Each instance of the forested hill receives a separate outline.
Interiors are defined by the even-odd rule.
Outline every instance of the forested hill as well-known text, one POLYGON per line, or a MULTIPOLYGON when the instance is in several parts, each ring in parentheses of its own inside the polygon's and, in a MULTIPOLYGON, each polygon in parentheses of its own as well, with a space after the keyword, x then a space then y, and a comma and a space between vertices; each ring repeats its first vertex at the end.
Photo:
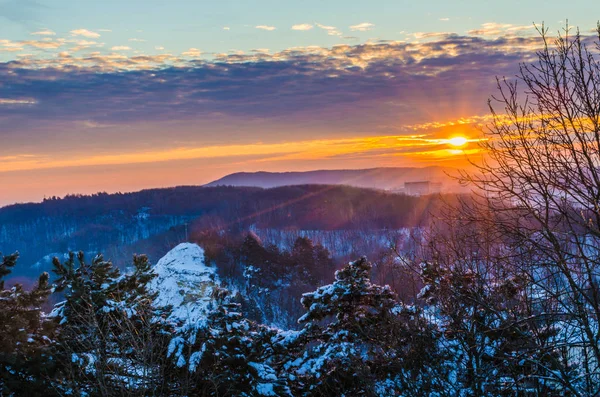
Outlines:
POLYGON ((447 167, 431 166, 422 168, 416 167, 384 167, 368 169, 330 170, 321 170, 301 172, 242 172, 231 174, 210 183, 205 186, 251 186, 267 188, 294 185, 312 184, 345 185, 365 188, 384 189, 401 189, 406 182, 428 181, 441 183, 445 192, 460 192, 461 188, 458 183, 449 176, 457 174, 457 170, 447 167))
POLYGON ((21 252, 20 267, 14 270, 16 275, 38 274, 41 269, 47 267, 52 256, 61 255, 71 250, 81 250, 91 254, 102 252, 112 258, 128 259, 130 254, 137 252, 147 253, 156 260, 176 244, 186 240, 186 234, 208 229, 230 232, 247 230, 251 227, 265 229, 306 230, 369 230, 394 229, 422 224, 441 203, 440 196, 411 197, 374 190, 342 186, 303 185, 268 189, 245 187, 182 187, 146 190, 134 193, 79 195, 47 199, 40 203, 18 204, 0 208, 0 253, 21 252), (39 268, 30 268, 37 263, 39 268))

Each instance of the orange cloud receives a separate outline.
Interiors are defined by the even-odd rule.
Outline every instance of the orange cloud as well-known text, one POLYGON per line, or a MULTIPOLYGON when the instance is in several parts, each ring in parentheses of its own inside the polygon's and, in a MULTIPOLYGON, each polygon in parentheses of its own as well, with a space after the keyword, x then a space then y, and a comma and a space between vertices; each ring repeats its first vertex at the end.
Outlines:
MULTIPOLYGON (((4 158, 0 165, 0 172, 9 172, 42 169, 90 166, 132 164, 229 157, 262 156, 263 161, 318 160, 352 155, 357 156, 378 158, 393 157, 403 157, 407 159, 416 156, 421 160, 429 156, 433 162, 446 157, 450 158, 464 151, 450 151, 448 138, 442 139, 431 138, 424 135, 411 135, 409 136, 390 136, 360 137, 336 139, 325 139, 272 143, 255 143, 228 145, 218 145, 199 147, 180 147, 167 149, 135 152, 125 152, 114 154, 103 154, 91 156, 74 156, 64 157, 52 155, 27 155, 4 158)), ((469 139, 468 142, 476 142, 476 139, 469 139)), ((471 148, 471 153, 476 153, 476 149, 471 148)))

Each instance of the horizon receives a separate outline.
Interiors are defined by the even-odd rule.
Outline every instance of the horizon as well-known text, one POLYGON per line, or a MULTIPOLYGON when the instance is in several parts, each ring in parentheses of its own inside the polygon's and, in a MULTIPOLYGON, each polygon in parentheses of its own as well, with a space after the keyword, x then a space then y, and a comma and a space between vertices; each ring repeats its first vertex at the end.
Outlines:
POLYGON ((235 172, 277 172, 348 168, 448 166, 460 168, 480 159, 481 130, 492 120, 486 102, 495 92, 495 76, 515 76, 520 62, 530 62, 541 42, 532 21, 545 21, 553 34, 569 23, 589 37, 596 22, 584 11, 592 1, 577 1, 567 6, 555 0, 542 10, 534 4, 518 4, 523 12, 515 16, 505 4, 491 5, 470 1, 453 4, 416 5, 387 1, 369 5, 355 1, 277 5, 262 0, 250 7, 243 1, 204 5, 182 0, 150 6, 137 0, 124 4, 114 1, 81 4, 72 0, 0 0, 0 137, 4 149, 0 159, 0 205, 41 200, 46 197, 78 193, 129 191, 180 185, 201 185, 235 172))
MULTIPOLYGON (((348 171, 348 172, 357 171, 366 171, 384 169, 416 169, 439 168, 446 170, 459 170, 453 167, 434 165, 418 167, 404 166, 406 167, 396 167, 392 166, 386 167, 360 168, 319 169, 300 171, 291 170, 278 172, 261 170, 257 171, 239 171, 223 175, 206 183, 200 184, 184 184, 161 186, 152 186, 139 189, 120 191, 122 190, 102 190, 85 192, 71 191, 62 194, 45 196, 36 201, 30 201, 4 202, 0 199, 0 209, 14 205, 29 204, 39 204, 48 199, 54 198, 63 199, 69 196, 92 196, 98 194, 133 194, 148 190, 173 189, 187 187, 206 187, 227 186, 229 185, 220 185, 208 186, 212 184, 228 177, 243 174, 251 175, 262 174, 276 175, 293 174, 299 174, 325 172, 348 171)), ((338 184, 360 188, 380 190, 382 189, 356 186, 349 183, 338 184)), ((234 187, 259 187, 265 189, 270 189, 265 187, 250 185, 231 185, 234 187)), ((281 186, 293 186, 293 184, 281 186)), ((307 183, 310 184, 321 184, 319 183, 307 183)), ((325 186, 330 184, 323 183, 325 186)))

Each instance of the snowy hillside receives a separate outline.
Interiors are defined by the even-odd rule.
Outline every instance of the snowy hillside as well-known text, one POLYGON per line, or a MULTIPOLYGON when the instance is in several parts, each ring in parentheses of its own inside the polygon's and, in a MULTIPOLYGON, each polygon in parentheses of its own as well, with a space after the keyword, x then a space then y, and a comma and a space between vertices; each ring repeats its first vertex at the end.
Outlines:
POLYGON ((204 250, 196 244, 188 243, 182 243, 171 250, 155 265, 154 270, 158 275, 150 285, 150 290, 159 293, 155 303, 157 307, 173 306, 173 311, 169 319, 182 327, 188 324, 195 324, 205 321, 206 315, 210 308, 212 300, 211 296, 213 291, 220 284, 216 273, 216 269, 205 264, 204 250))

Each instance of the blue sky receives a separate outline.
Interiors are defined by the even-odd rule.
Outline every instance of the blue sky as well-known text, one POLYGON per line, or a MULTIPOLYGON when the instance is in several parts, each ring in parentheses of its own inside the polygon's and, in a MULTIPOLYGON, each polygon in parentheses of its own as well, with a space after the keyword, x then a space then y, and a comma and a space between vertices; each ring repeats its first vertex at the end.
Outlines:
POLYGON ((514 78, 520 62, 532 62, 541 43, 531 23, 545 21, 553 33, 563 26, 566 19, 591 37, 600 9, 594 1, 411 2, 399 1, 173 1, 0 0, 0 199, 0 205, 18 201, 39 200, 45 196, 104 191, 129 191, 151 187, 206 183, 231 172, 358 168, 384 166, 465 165, 467 156, 478 156, 479 131, 489 120, 488 98, 494 93, 496 76, 514 78), (468 143, 459 149, 450 145, 451 137, 468 137, 468 143))
MULTIPOLYGON (((600 9, 594 0, 556 1, 426 1, 421 2, 389 0, 383 1, 283 1, 263 0, 249 1, 129 0, 125 1, 111 0, 98 1, 80 0, 0 0, 0 38, 16 41, 32 38, 31 33, 47 28, 61 37, 68 37, 73 30, 84 29, 101 34, 97 41, 104 43, 103 51, 116 46, 126 46, 132 48, 130 52, 157 53, 156 47, 164 47, 164 51, 181 53, 195 47, 208 57, 215 53, 237 50, 267 49, 277 51, 290 47, 314 45, 329 46, 341 43, 354 43, 380 39, 391 40, 411 40, 411 34, 419 32, 452 32, 464 34, 489 22, 517 25, 530 25, 534 22, 545 22, 556 30, 567 17, 573 24, 592 29, 598 16, 591 11, 600 9), (340 35, 330 35, 328 30, 319 28, 317 24, 335 28, 340 35), (314 26, 309 30, 292 30, 292 26, 304 24, 314 26), (350 27, 362 24, 372 24, 364 29, 350 27), (260 30, 256 26, 274 27, 274 30, 260 30)), ((2 53, 1 57, 6 61, 11 54, 2 53)))

